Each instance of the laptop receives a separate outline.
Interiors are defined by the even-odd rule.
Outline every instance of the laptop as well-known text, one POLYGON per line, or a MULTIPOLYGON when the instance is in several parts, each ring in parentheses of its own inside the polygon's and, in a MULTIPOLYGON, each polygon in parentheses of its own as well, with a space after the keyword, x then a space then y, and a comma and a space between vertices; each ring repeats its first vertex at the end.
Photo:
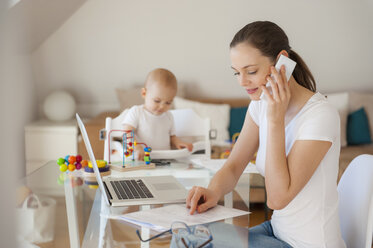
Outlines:
POLYGON ((171 176, 127 177, 109 177, 101 178, 94 154, 84 125, 77 113, 76 117, 91 163, 101 192, 106 200, 106 203, 112 206, 125 206, 136 205, 155 204, 178 203, 185 203, 187 194, 185 187, 178 182, 175 177, 171 176))

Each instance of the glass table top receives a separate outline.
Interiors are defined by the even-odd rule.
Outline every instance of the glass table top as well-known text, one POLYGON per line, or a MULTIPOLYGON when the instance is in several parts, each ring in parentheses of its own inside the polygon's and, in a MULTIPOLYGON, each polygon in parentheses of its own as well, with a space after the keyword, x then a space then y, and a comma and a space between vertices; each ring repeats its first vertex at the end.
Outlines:
MULTIPOLYGON (((141 210, 141 206, 119 207, 108 207, 101 198, 101 193, 98 187, 84 177, 82 171, 76 171, 65 173, 61 173, 55 161, 51 161, 30 174, 19 182, 18 197, 23 198, 31 192, 38 196, 44 211, 38 211, 36 199, 29 199, 27 204, 20 205, 17 209, 18 224, 24 228, 18 228, 18 242, 27 248, 26 244, 33 243, 40 247, 170 247, 171 235, 169 235, 146 243, 141 243, 136 234, 136 230, 142 228, 121 220, 111 218, 112 215, 123 214, 141 210), (32 223, 34 228, 29 228, 30 216, 39 216, 34 212, 44 212, 45 217, 39 217, 39 221, 32 223)), ((194 185, 207 186, 212 173, 204 168, 198 168, 187 162, 183 161, 173 163, 153 169, 124 172, 113 171, 111 176, 118 177, 125 175, 126 177, 141 176, 172 175, 188 189, 194 185)), ((247 247, 247 240, 248 232, 246 228, 242 228, 232 225, 226 224, 225 229, 232 229, 230 236, 236 240, 240 240, 242 247, 247 247)), ((215 229, 224 224, 220 222, 209 224, 215 229)), ((226 247, 227 244, 220 246, 216 243, 213 247, 226 247)), ((162 206, 153 204, 152 208, 162 206)), ((149 232, 145 228, 142 232, 149 232)), ((237 243, 234 247, 240 247, 237 243)), ((154 233, 150 231, 150 236, 154 233)))

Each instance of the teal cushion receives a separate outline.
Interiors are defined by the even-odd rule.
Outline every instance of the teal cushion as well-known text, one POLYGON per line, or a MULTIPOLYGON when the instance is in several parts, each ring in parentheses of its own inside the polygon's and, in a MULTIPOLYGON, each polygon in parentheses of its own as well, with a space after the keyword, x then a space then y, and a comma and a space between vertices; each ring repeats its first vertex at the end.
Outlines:
POLYGON ((372 142, 371 137, 369 126, 369 122, 364 108, 360 108, 360 109, 348 115, 347 124, 347 141, 348 145, 352 145, 367 144, 372 142))
POLYGON ((236 108, 231 108, 230 113, 230 120, 229 131, 230 139, 232 139, 232 136, 236 133, 241 131, 245 118, 247 110, 248 107, 238 107, 236 108))

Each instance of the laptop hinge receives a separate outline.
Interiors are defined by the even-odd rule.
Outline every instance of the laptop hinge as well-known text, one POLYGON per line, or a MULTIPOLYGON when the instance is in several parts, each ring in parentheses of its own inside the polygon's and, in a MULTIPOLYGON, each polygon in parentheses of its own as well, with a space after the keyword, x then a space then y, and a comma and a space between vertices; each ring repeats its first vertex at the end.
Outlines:
POLYGON ((106 193, 111 201, 113 198, 108 189, 106 182, 105 181, 103 182, 106 193))

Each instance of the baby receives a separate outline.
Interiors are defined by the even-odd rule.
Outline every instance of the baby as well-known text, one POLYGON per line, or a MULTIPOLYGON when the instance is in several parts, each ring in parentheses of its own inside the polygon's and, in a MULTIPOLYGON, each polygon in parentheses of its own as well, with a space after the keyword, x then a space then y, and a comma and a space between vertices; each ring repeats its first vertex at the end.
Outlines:
MULTIPOLYGON (((192 149, 192 144, 184 142, 177 137, 176 138, 173 117, 169 110, 177 91, 177 80, 173 73, 165 69, 159 68, 150 72, 147 77, 144 87, 141 90, 141 94, 144 100, 144 104, 131 107, 122 122, 125 130, 134 130, 135 135, 137 142, 145 143, 154 150, 170 150, 172 145, 178 149, 187 148, 190 152, 192 149)), ((143 148, 139 145, 135 147, 137 154, 137 159, 143 160, 144 154, 143 148)))

